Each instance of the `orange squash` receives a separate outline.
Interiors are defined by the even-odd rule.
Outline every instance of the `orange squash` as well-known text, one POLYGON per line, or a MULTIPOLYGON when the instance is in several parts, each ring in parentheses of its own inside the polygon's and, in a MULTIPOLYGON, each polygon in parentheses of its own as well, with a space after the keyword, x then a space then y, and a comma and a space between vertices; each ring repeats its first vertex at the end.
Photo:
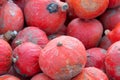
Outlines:
POLYGON ((70 7, 70 9, 74 9, 73 10, 78 17, 81 18, 86 19, 90 19, 95 18, 100 15, 107 9, 109 2, 109 0, 67 0, 68 3, 70 7))
POLYGON ((39 60, 39 64, 42 71, 48 76, 54 80, 69 80, 74 77, 81 72, 81 71, 84 67, 86 63, 86 51, 84 45, 77 39, 73 37, 67 36, 61 36, 56 38, 55 38, 48 43, 43 50, 43 52, 44 53, 40 54, 39 60))

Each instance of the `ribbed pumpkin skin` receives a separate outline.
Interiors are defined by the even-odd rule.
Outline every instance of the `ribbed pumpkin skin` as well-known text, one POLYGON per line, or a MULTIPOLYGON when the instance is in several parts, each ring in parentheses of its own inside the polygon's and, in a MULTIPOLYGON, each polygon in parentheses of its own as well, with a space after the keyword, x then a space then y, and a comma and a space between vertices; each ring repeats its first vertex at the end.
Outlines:
POLYGON ((42 47, 44 47, 48 42, 49 41, 45 32, 42 30, 38 28, 33 26, 28 26, 30 27, 27 27, 20 31, 15 38, 12 43, 12 47, 13 49, 19 45, 20 44, 27 42, 32 42, 32 43, 40 45, 42 47))
POLYGON ((84 46, 80 41, 75 38, 68 36, 61 36, 56 38, 55 38, 48 43, 43 50, 43 54, 40 54, 39 61, 40 66, 42 71, 51 78, 55 80, 68 80, 80 73, 84 66, 85 66, 86 62, 86 51, 84 46))
POLYGON ((23 13, 21 9, 14 3, 10 0, 8 1, 1 7, 0 20, 1 18, 0 23, 0 33, 4 33, 10 30, 14 30, 19 31, 23 28, 24 20, 23 13))
POLYGON ((80 74, 71 80, 109 80, 106 74, 102 71, 97 68, 93 67, 87 67, 89 68, 84 68, 80 74))
POLYGON ((23 76, 26 77, 30 77, 40 72, 41 71, 39 65, 38 61, 39 59, 39 55, 42 53, 41 48, 39 45, 34 44, 30 42, 25 42, 27 43, 24 43, 16 47, 13 52, 13 57, 14 67, 17 72, 18 73, 23 76))
POLYGON ((0 75, 3 74, 7 73, 11 66, 12 60, 12 50, 9 44, 5 41, 1 39, 0 40, 0 75))

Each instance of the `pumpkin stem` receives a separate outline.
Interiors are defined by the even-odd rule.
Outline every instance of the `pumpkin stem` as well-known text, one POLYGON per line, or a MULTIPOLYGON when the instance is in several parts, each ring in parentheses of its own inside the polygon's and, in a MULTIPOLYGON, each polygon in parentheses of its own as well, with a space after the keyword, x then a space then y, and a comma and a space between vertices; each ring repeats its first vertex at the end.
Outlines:
POLYGON ((15 40, 15 43, 17 46, 23 43, 22 42, 21 40, 17 40, 16 42, 15 40))
POLYGON ((5 40, 8 41, 15 38, 17 34, 17 31, 9 31, 4 34, 0 35, 0 39, 1 38, 5 40))
POLYGON ((57 45, 59 47, 63 45, 61 42, 58 42, 57 45))
POLYGON ((61 9, 63 12, 67 11, 69 7, 67 3, 62 3, 62 5, 61 9))
POLYGON ((48 9, 49 13, 54 13, 58 11, 58 4, 54 3, 49 4, 47 7, 47 11, 48 9))
POLYGON ((14 63, 16 63, 18 59, 18 56, 14 57, 12 57, 13 64, 14 63))
POLYGON ((106 34, 104 35, 108 35, 110 32, 110 31, 108 28, 107 31, 106 29, 104 33, 106 34))

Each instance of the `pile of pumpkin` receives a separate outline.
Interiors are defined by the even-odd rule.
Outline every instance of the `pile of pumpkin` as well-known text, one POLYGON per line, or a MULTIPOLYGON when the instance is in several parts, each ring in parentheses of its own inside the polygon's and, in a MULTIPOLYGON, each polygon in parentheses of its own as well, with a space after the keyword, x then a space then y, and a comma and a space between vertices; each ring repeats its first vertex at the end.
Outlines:
POLYGON ((60 0, 4 0, 0 0, 0 80, 120 80, 120 35, 120 0, 60 0))

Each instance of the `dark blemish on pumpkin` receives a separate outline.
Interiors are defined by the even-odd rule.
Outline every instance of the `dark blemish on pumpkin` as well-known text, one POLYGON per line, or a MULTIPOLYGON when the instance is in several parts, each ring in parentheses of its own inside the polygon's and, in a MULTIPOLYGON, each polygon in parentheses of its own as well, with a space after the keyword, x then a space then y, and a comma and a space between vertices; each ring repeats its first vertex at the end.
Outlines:
POLYGON ((1 24, 0 28, 4 28, 5 24, 3 24, 5 23, 1 24))
POLYGON ((120 48, 118 48, 118 51, 120 51, 120 48))
POLYGON ((87 53, 87 58, 90 58, 91 57, 89 53, 87 53))
POLYGON ((57 37, 55 34, 51 34, 53 35, 49 35, 48 38, 50 40, 51 40, 57 37))
POLYGON ((105 25, 106 28, 109 25, 104 23, 109 23, 107 20, 109 20, 109 18, 110 18, 115 15, 116 12, 115 10, 108 10, 107 13, 110 13, 106 16, 106 20, 105 21, 103 20, 103 21, 101 20, 103 22, 103 25, 105 25), (104 22, 103 21, 104 21, 104 22))
POLYGON ((29 77, 25 74, 19 74, 24 77, 29 77))
POLYGON ((115 68, 115 72, 117 76, 120 76, 120 66, 118 66, 115 68))
POLYGON ((28 39, 28 41, 33 43, 37 44, 39 40, 40 39, 34 36, 34 35, 38 33, 40 33, 36 30, 31 30, 33 31, 29 31, 26 35, 26 36, 28 39))
POLYGON ((25 74, 22 74, 18 68, 14 65, 14 69, 15 69, 17 73, 24 77, 29 77, 25 74))
POLYGON ((58 12, 58 4, 54 3, 49 4, 47 7, 47 11, 48 9, 49 13, 53 13, 58 12))
POLYGON ((71 80, 71 78, 72 78, 79 74, 81 71, 83 67, 81 64, 78 64, 74 65, 67 65, 64 67, 58 72, 56 74, 54 79, 59 80, 71 80))

